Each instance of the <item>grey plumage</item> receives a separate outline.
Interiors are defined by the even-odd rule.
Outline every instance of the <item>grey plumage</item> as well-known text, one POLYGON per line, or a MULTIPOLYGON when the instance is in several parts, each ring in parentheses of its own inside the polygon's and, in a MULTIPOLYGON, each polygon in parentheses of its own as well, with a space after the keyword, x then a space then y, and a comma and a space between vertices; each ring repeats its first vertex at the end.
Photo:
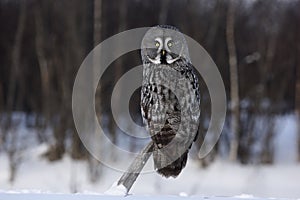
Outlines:
POLYGON ((141 93, 141 109, 144 122, 151 137, 154 142, 153 158, 156 171, 166 177, 177 177, 186 164, 187 155, 190 148, 197 135, 199 123, 200 109, 200 97, 198 80, 193 67, 189 56, 187 44, 183 35, 176 28, 169 26, 158 26, 150 29, 144 36, 141 47, 141 53, 143 64, 143 83, 141 93))

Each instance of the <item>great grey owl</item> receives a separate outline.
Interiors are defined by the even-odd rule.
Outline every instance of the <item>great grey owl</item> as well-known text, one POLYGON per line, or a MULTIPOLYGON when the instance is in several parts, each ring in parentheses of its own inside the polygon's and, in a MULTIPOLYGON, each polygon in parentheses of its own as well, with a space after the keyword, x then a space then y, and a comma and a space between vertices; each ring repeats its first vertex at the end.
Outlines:
POLYGON ((200 108, 200 96, 198 79, 190 60, 187 43, 183 35, 175 27, 164 25, 160 25, 151 28, 147 31, 142 41, 141 49, 141 53, 143 64, 143 80, 141 92, 141 109, 143 120, 154 144, 153 157, 155 170, 160 174, 166 177, 175 177, 179 175, 181 171, 185 166, 187 161, 187 155, 192 144, 195 140, 197 136, 199 126, 200 108))

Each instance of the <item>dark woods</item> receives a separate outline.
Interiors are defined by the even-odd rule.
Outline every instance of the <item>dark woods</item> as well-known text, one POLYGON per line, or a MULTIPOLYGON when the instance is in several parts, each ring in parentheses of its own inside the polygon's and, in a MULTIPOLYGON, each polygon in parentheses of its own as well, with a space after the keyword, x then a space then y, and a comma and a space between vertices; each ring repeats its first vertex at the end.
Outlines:
MULTIPOLYGON (((294 0, 285 1, 277 0, 236 1, 216 0, 163 0, 143 1, 139 0, 117 1, 100 0, 74 1, 0 0, 0 19, 1 25, 0 40, 0 151, 7 152, 11 161, 11 171, 15 172, 20 158, 18 152, 25 148, 17 144, 23 139, 16 127, 22 126, 34 130, 31 137, 37 137, 39 142, 48 144, 49 148, 45 155, 51 161, 60 160, 65 153, 69 153, 74 159, 86 159, 92 163, 76 132, 72 116, 72 89, 77 70, 87 54, 100 42, 117 33, 133 28, 165 24, 173 25, 199 42, 209 53, 217 65, 222 76, 226 89, 228 104, 227 120, 219 143, 210 156, 200 162, 205 166, 217 155, 226 156, 243 163, 274 163, 274 138, 277 132, 274 128, 278 118, 300 112, 300 1, 294 0)), ((101 123, 106 129, 106 133, 116 145, 121 143, 119 134, 123 134, 113 120, 110 107, 110 98, 114 85, 125 72, 141 63, 138 50, 122 56, 112 64, 101 79, 101 88, 98 87, 96 97, 96 109, 101 123)), ((198 148, 199 148, 209 121, 210 113, 210 100, 205 83, 201 82, 202 95, 201 132, 198 148)), ((129 106, 132 117, 137 123, 141 123, 139 104, 139 91, 136 91, 129 106)), ((135 150, 140 148, 137 140, 129 140, 131 149, 135 150)), ((119 93, 121 102, 123 92, 119 93)))

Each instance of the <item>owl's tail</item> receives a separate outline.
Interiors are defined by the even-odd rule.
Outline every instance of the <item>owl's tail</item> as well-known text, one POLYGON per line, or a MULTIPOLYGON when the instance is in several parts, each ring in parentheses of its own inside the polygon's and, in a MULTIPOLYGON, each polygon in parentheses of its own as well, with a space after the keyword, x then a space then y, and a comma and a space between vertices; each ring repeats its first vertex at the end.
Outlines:
POLYGON ((185 166, 186 166, 188 150, 180 157, 176 160, 172 162, 168 161, 171 159, 160 151, 159 151, 157 147, 156 146, 153 153, 154 165, 154 166, 157 172, 163 176, 167 177, 177 177, 185 166), (167 164, 167 163, 171 163, 172 164, 167 164))

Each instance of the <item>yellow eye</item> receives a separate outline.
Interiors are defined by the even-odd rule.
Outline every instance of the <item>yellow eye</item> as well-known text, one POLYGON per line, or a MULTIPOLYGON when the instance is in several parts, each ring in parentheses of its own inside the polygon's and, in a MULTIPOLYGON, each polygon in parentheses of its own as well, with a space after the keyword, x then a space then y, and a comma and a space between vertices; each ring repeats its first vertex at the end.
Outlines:
POLYGON ((156 47, 159 47, 160 45, 159 41, 158 43, 157 41, 155 44, 156 47))
POLYGON ((169 41, 167 45, 169 46, 167 47, 172 47, 173 46, 173 42, 171 41, 169 41))

